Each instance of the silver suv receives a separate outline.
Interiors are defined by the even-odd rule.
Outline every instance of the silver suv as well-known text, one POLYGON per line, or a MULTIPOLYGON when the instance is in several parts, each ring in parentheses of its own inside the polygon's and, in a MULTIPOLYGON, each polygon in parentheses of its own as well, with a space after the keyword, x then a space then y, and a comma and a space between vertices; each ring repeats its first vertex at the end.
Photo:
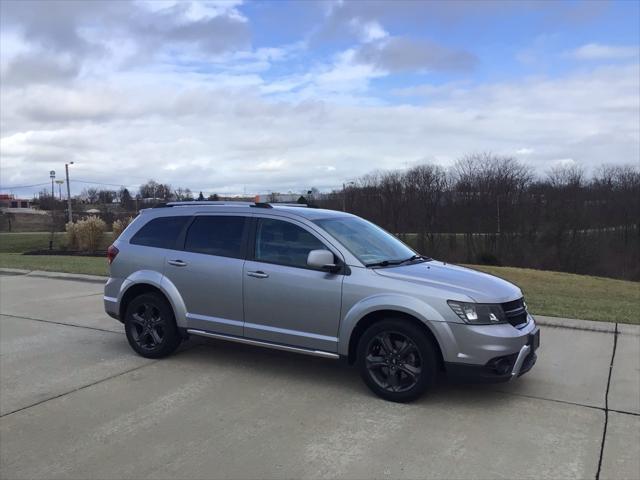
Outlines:
POLYGON ((124 323, 129 345, 143 357, 156 358, 171 354, 190 334, 335 359, 343 358, 357 365, 365 384, 378 395, 391 401, 408 401, 416 398, 435 382, 440 373, 468 381, 506 381, 527 372, 535 364, 540 332, 525 305, 521 290, 511 283, 484 273, 436 261, 416 253, 394 236, 362 218, 342 212, 294 206, 232 202, 182 202, 143 211, 109 248, 110 277, 105 286, 104 306, 108 314, 124 323))

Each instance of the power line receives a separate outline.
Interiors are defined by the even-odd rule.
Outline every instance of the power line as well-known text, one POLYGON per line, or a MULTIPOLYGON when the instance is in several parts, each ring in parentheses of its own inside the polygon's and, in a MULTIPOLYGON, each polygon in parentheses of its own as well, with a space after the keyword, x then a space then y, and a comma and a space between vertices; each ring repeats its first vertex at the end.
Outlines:
MULTIPOLYGON (((72 181, 73 182, 89 184, 102 185, 102 186, 123 187, 127 187, 127 185, 121 184, 117 184, 107 183, 92 181, 88 181, 74 178, 72 181)), ((131 185, 128 186, 131 187, 131 185)))
POLYGON ((41 186, 48 186, 50 182, 46 182, 42 183, 30 185, 16 186, 0 186, 1 189, 12 190, 23 189, 36 187, 41 186))

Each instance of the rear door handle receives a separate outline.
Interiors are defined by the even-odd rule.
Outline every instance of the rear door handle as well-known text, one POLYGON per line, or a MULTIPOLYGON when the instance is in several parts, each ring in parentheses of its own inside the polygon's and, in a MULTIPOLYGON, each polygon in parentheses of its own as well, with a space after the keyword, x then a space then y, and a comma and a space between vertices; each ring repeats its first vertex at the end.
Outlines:
POLYGON ((257 278, 268 278, 269 276, 269 275, 261 271, 248 271, 247 274, 249 276, 257 278))
POLYGON ((175 260, 168 260, 168 264, 180 267, 187 266, 187 263, 181 260, 177 259, 175 260))

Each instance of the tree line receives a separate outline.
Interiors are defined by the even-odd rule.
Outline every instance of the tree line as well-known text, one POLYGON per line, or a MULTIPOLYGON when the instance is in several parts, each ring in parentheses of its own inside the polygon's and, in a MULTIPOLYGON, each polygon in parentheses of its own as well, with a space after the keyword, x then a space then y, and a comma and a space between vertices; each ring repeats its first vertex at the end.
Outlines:
MULTIPOLYGON (((73 199, 74 203, 83 202, 87 204, 98 206, 116 206, 125 212, 135 212, 140 208, 169 201, 219 200, 217 193, 206 196, 201 191, 197 195, 188 188, 178 187, 174 189, 168 184, 160 183, 151 179, 139 187, 137 191, 132 193, 128 188, 122 186, 119 190, 111 189, 104 189, 93 187, 86 188, 77 196, 73 199)), ((64 207, 64 200, 52 196, 48 188, 43 188, 33 202, 43 210, 49 210, 64 207)))
POLYGON ((421 252, 441 259, 458 262, 513 265, 640 280, 640 171, 637 165, 602 165, 589 176, 579 164, 560 165, 540 176, 535 174, 531 167, 513 158, 483 153, 466 156, 447 169, 437 165, 425 164, 402 171, 379 171, 361 177, 341 191, 336 191, 315 203, 325 208, 343 209, 368 219, 401 236, 421 252))

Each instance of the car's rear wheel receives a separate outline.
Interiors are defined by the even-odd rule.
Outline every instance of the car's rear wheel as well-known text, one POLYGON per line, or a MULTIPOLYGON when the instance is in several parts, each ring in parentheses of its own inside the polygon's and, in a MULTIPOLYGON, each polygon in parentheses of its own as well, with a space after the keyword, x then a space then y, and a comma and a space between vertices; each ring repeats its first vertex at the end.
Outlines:
POLYGON ((132 348, 140 355, 147 358, 159 358, 167 356, 174 352, 181 342, 181 337, 177 328, 172 308, 164 297, 156 293, 146 293, 134 298, 127 307, 125 317, 125 329, 127 338, 132 348))
POLYGON ((436 351, 429 337, 417 326, 403 319, 390 319, 375 323, 365 331, 358 343, 357 358, 358 366, 363 380, 372 391, 381 397, 391 401, 406 402, 416 399, 435 383, 437 372, 437 356, 436 351))

